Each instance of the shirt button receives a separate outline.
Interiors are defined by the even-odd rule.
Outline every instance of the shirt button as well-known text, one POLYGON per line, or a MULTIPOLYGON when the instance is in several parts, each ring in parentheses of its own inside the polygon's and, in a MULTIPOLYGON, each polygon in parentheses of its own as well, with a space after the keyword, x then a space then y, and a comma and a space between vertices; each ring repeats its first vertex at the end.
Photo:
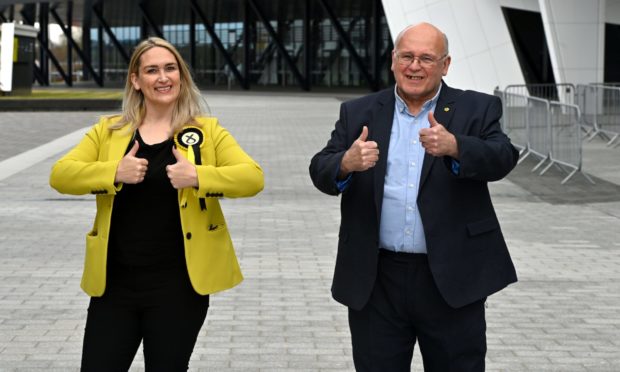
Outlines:
POLYGON ((417 140, 412 140, 411 143, 415 145, 416 143, 417 145, 417 140))
POLYGON ((186 238, 189 240, 190 240, 192 236, 191 232, 189 232, 186 234, 186 238))
POLYGON ((410 211, 412 211, 414 209, 410 204, 408 207, 407 205, 407 210, 410 211))
POLYGON ((413 167, 415 167, 416 163, 415 162, 411 162, 410 165, 413 167))
POLYGON ((411 235, 412 233, 410 229, 406 229, 405 231, 406 235, 411 235))
POLYGON ((407 186, 410 188, 414 188, 414 183, 413 185, 412 183, 407 186))

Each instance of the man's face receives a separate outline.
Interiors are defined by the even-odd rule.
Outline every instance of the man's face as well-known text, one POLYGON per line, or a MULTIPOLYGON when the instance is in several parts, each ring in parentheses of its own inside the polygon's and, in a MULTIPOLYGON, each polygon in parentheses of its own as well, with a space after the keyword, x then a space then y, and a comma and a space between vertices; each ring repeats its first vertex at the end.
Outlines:
POLYGON ((445 48, 443 36, 437 29, 424 25, 420 25, 411 28, 405 32, 392 53, 392 63, 391 67, 401 96, 406 102, 420 105, 434 96, 440 84, 442 77, 446 75, 451 61, 450 56, 445 55, 445 48))

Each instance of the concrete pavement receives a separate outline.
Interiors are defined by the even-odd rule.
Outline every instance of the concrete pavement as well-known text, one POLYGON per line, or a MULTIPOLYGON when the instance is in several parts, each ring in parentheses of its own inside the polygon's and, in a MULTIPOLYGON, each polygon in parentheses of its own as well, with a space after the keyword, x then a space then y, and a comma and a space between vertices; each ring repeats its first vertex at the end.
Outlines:
MULTIPOLYGON (((213 113, 265 170, 265 190, 253 199, 224 200, 222 204, 246 280, 237 288, 212 296, 211 307, 191 360, 190 371, 353 371, 345 308, 331 300, 330 293, 339 219, 339 199, 321 194, 312 187, 307 170, 310 157, 324 145, 337 117, 340 101, 332 96, 317 94, 235 93, 206 93, 213 113)), ((596 139, 584 145, 584 170, 603 181, 589 187, 576 177, 565 186, 559 186, 560 175, 532 176, 524 163, 509 178, 491 185, 496 209, 521 281, 487 300, 488 340, 487 371, 620 371, 620 193, 614 193, 620 182, 620 149, 609 149, 596 139), (587 198, 594 193, 603 197, 587 198)), ((79 290, 85 237, 94 216, 94 196, 60 196, 47 185, 50 167, 61 154, 56 146, 49 146, 25 157, 34 163, 0 179, 0 371, 78 371, 88 297, 79 290), (49 151, 48 157, 41 157, 41 151, 49 151)), ((100 113, 84 112, 1 113, 0 118, 0 174, 7 161, 95 122, 100 113)), ((144 370, 140 351, 131 371, 144 370)), ((413 362, 414 370, 422 370, 418 349, 413 362)))

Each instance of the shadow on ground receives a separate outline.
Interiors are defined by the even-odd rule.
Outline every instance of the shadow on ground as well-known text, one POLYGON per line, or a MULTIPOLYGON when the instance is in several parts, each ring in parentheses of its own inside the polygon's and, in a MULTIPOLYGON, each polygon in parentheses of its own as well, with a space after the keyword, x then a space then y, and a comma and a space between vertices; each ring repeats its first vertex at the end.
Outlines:
POLYGON ((537 165, 537 160, 532 158, 527 158, 522 162, 507 177, 510 181, 521 187, 546 202, 553 204, 580 204, 614 202, 620 201, 620 186, 599 178, 589 175, 595 184, 590 183, 583 175, 578 172, 569 179, 564 185, 560 183, 568 174, 553 165, 543 176, 539 175, 544 166, 539 168, 535 173, 531 171, 537 165))

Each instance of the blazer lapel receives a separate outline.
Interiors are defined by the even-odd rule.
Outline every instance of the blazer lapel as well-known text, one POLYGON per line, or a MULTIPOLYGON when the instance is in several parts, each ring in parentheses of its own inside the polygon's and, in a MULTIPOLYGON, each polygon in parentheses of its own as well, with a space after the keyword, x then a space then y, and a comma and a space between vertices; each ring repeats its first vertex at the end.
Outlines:
POLYGON ((130 140, 132 143, 135 136, 135 132, 129 132, 124 126, 123 128, 111 131, 111 135, 109 149, 108 160, 117 159, 121 159, 125 155, 127 151, 130 147, 130 140))
POLYGON ((373 169, 374 181, 374 189, 375 205, 377 212, 378 220, 380 220, 384 187, 384 182, 387 164, 387 160, 391 130, 393 121, 395 100, 394 93, 394 88, 384 90, 379 96, 377 101, 378 107, 377 111, 369 128, 369 139, 377 142, 379 150, 379 160, 373 169))
MULTIPOLYGON (((435 108, 434 115, 436 121, 447 129, 449 128, 454 114, 454 104, 457 91, 449 87, 442 81, 442 88, 435 108)), ((420 189, 422 188, 432 166, 436 159, 437 158, 425 152, 420 181, 420 189)))

